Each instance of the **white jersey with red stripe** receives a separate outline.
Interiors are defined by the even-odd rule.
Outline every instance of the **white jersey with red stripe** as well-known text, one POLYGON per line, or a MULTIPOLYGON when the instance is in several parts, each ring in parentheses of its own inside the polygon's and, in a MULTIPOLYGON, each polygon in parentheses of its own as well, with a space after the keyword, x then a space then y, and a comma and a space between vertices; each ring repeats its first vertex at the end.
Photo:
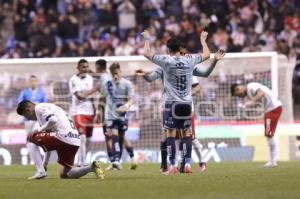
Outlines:
POLYGON ((74 128, 73 122, 69 117, 67 113, 61 108, 55 105, 56 104, 46 103, 40 103, 35 106, 35 111, 37 118, 38 123, 39 122, 40 126, 42 126, 52 117, 56 117, 56 124, 50 129, 46 129, 46 132, 56 132, 56 135, 57 139, 61 140, 61 141, 71 145, 80 146, 80 143, 79 134, 75 127, 74 128))
POLYGON ((92 97, 88 97, 88 98, 82 100, 78 99, 76 95, 74 94, 77 92, 89 90, 93 88, 93 79, 91 75, 87 74, 83 77, 81 77, 77 75, 73 75, 70 80, 69 83, 70 92, 72 95, 72 101, 71 114, 74 115, 94 115, 94 109, 92 97))
POLYGON ((247 96, 251 99, 256 96, 258 90, 261 90, 264 94, 264 95, 261 100, 262 104, 263 102, 265 112, 269 112, 273 110, 282 105, 281 101, 276 97, 275 96, 269 88, 259 83, 253 82, 247 84, 247 96))

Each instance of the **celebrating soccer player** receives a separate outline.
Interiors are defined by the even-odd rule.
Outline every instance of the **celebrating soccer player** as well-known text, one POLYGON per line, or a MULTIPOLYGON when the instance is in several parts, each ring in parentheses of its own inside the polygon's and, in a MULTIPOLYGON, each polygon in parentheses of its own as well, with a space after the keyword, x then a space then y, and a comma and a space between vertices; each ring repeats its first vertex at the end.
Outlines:
POLYGON ((269 151, 269 161, 263 166, 268 168, 277 166, 277 145, 276 141, 274 137, 278 121, 282 112, 282 104, 272 92, 269 88, 259 83, 253 82, 246 85, 236 84, 231 85, 231 92, 232 96, 245 97, 249 99, 245 102, 244 107, 253 105, 256 103, 262 103, 264 106, 265 114, 264 119, 265 135, 268 141, 269 151))
MULTIPOLYGON (((198 90, 199 92, 199 84, 198 79, 194 76, 204 77, 208 77, 211 73, 215 67, 218 61, 223 58, 225 54, 223 50, 219 50, 215 55, 215 56, 210 65, 207 69, 203 70, 200 66, 196 67, 193 71, 192 90, 192 94, 195 94, 198 90)), ((192 115, 192 134, 193 142, 192 140, 193 147, 198 157, 199 161, 199 171, 204 172, 206 168, 206 164, 205 163, 200 160, 202 160, 201 149, 201 145, 198 139, 196 138, 195 133, 195 121, 194 112, 192 115)), ((142 69, 140 69, 136 70, 136 74, 143 77, 147 82, 152 82, 156 80, 157 79, 161 79, 159 80, 163 81, 164 72, 162 68, 158 67, 156 69, 151 72, 147 72, 147 73, 142 69)), ((164 175, 168 173, 167 160, 167 150, 166 141, 164 138, 161 142, 161 155, 162 159, 161 166, 161 171, 164 175)), ((185 55, 187 50, 183 47, 181 47, 181 55, 185 55)), ((184 167, 184 161, 183 159, 181 167, 183 165, 184 167)), ((180 148, 182 148, 182 143, 180 143, 180 148)), ((192 105, 192 113, 193 111, 194 107, 192 105)), ((184 168, 179 169, 182 171, 184 168)))
MULTIPOLYGON (((122 153, 124 137, 125 133, 128 129, 128 125, 127 112, 130 107, 132 103, 133 92, 133 88, 132 84, 128 79, 122 78, 121 74, 120 65, 117 63, 113 63, 109 69, 112 77, 112 81, 107 81, 105 85, 101 87, 101 92, 104 97, 106 97, 105 116, 105 125, 107 130, 107 134, 112 143, 111 154, 112 167, 119 170, 121 167, 120 161, 122 153)), ((136 168, 136 163, 133 162, 132 168, 136 168)), ((132 153, 133 155, 133 148, 132 153)))
MULTIPOLYGON (((65 111, 59 107, 53 104, 47 103, 34 104, 32 101, 24 100, 18 104, 17 113, 31 120, 38 121, 40 126, 32 133, 27 136, 28 142, 32 142, 34 147, 30 147, 29 154, 34 157, 35 163, 37 167, 40 171, 44 167, 39 150, 39 146, 43 148, 45 152, 50 151, 56 151, 58 156, 58 162, 61 166, 60 173, 60 178, 79 178, 90 172, 94 172, 99 178, 104 178, 104 173, 98 161, 94 161, 91 165, 77 168, 73 168, 75 156, 80 145, 80 139, 78 131, 74 128, 72 120, 70 119, 65 111)), ((46 177, 45 173, 41 172, 38 172, 28 179, 40 179, 46 177)))
POLYGON ((171 166, 169 171, 172 173, 177 173, 178 169, 176 165, 176 151, 175 138, 177 129, 181 129, 183 132, 183 137, 182 142, 185 165, 184 169, 185 173, 190 173, 191 169, 190 165, 191 159, 192 144, 191 129, 191 117, 192 95, 191 89, 192 87, 192 79, 193 71, 196 65, 209 58, 210 52, 206 42, 207 32, 202 32, 200 38, 203 49, 203 53, 201 54, 193 55, 189 54, 181 57, 180 50, 181 44, 179 40, 172 38, 168 40, 167 45, 170 55, 156 55, 151 52, 149 38, 150 40, 150 35, 148 31, 144 31, 143 34, 145 40, 144 49, 144 56, 149 60, 162 68, 164 73, 163 84, 165 92, 165 101, 163 123, 167 136, 166 140, 169 159, 171 166))

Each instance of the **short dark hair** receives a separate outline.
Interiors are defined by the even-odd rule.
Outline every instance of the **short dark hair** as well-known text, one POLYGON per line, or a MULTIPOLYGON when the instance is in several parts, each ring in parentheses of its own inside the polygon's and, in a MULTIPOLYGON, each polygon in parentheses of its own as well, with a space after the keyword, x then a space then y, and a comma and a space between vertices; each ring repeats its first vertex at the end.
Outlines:
POLYGON ((235 92, 236 86, 237 88, 240 84, 235 83, 231 85, 231 94, 233 97, 235 92))
POLYGON ((33 104, 34 103, 28 100, 24 100, 20 102, 17 107, 17 114, 22 115, 24 114, 25 110, 29 104, 33 104))
POLYGON ((79 65, 84 63, 88 63, 89 62, 85 59, 80 59, 77 64, 79 67, 79 65))
POLYGON ((102 70, 106 70, 107 68, 107 61, 103 59, 100 59, 95 62, 96 67, 102 70))
POLYGON ((30 75, 30 78, 37 78, 37 76, 35 75, 30 75))
POLYGON ((170 52, 175 53, 180 51, 181 44, 180 40, 179 40, 175 38, 172 38, 167 41, 167 46, 170 52))
POLYGON ((120 69, 120 64, 118 63, 112 63, 109 68, 110 72, 111 72, 117 69, 120 69))

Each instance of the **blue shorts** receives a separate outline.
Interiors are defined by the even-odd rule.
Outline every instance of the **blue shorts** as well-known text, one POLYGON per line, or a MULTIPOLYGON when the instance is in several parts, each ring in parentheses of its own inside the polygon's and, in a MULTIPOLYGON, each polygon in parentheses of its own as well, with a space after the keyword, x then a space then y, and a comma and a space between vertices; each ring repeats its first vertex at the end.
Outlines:
POLYGON ((183 129, 183 130, 187 129, 191 127, 191 119, 192 113, 191 109, 192 105, 189 103, 185 103, 173 102, 171 103, 166 103, 164 109, 163 118, 163 122, 164 128, 171 129, 183 129))
POLYGON ((119 120, 107 120, 105 123, 106 128, 107 130, 110 129, 114 129, 118 131, 120 133, 125 133, 128 129, 128 120, 123 120, 125 121, 119 120))

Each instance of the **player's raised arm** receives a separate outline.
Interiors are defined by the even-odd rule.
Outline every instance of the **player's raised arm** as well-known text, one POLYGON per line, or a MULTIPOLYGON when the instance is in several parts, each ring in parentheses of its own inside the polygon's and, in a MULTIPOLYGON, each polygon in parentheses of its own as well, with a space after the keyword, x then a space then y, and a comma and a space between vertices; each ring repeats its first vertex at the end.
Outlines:
POLYGON ((142 69, 140 69, 136 70, 136 75, 143 77, 147 82, 152 82, 158 79, 162 78, 163 74, 163 72, 162 68, 158 67, 153 71, 151 72, 146 72, 142 69))
POLYGON ((146 30, 142 33, 142 37, 143 36, 145 41, 144 46, 144 55, 148 60, 152 61, 152 59, 153 53, 151 52, 150 43, 150 34, 148 30, 146 30))
POLYGON ((210 50, 208 46, 206 41, 208 33, 206 31, 202 31, 200 36, 200 40, 203 50, 202 54, 201 52, 202 61, 203 61, 209 58, 210 56, 210 50))
POLYGON ((214 69, 218 61, 222 59, 225 55, 225 51, 223 50, 218 50, 215 55, 209 67, 205 70, 200 69, 200 66, 195 67, 195 69, 193 71, 193 75, 196 76, 204 77, 208 77, 214 69))

